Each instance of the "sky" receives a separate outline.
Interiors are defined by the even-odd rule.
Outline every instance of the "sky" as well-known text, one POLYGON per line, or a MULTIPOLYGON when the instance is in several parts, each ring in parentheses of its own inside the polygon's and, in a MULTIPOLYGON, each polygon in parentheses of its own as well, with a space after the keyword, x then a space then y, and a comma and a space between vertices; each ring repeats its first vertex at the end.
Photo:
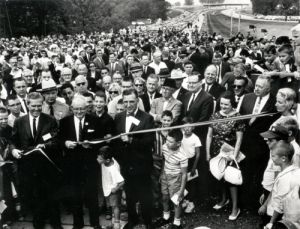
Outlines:
MULTIPOLYGON (((226 3, 246 3, 250 4, 252 2, 249 0, 225 0, 226 3)), ((168 1, 172 4, 173 4, 179 1, 179 3, 180 1, 182 6, 184 4, 184 0, 166 0, 168 1)), ((199 1, 198 0, 194 0, 194 4, 195 4, 199 5, 199 1)))

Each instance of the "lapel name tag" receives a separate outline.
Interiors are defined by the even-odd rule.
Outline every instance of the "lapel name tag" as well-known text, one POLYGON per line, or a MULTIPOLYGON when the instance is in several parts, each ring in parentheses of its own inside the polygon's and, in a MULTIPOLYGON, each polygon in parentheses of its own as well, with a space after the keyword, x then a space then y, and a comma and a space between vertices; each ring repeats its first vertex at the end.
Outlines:
POLYGON ((87 132, 90 133, 95 131, 96 130, 90 129, 88 129, 87 132))
POLYGON ((42 136, 42 137, 44 141, 46 141, 52 138, 51 134, 49 133, 42 136))

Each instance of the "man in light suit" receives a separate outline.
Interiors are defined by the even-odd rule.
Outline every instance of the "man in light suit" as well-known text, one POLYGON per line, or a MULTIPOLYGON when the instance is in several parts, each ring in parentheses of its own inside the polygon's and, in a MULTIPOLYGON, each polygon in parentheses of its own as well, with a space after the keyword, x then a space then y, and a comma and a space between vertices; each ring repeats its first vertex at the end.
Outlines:
POLYGON ((73 115, 66 117, 60 121, 59 138, 60 141, 65 153, 65 162, 64 169, 65 171, 66 185, 70 187, 70 191, 68 193, 72 203, 73 223, 73 229, 80 229, 84 227, 83 212, 83 203, 85 203, 89 211, 90 225, 95 229, 100 228, 99 224, 98 201, 98 194, 97 189, 99 167, 97 161, 97 146, 90 144, 86 141, 98 139, 104 137, 98 117, 87 114, 87 105, 86 100, 82 95, 78 95, 73 98, 72 105, 73 115))
POLYGON ((123 75, 125 74, 124 71, 124 70, 123 66, 119 63, 117 61, 116 54, 114 53, 110 53, 109 56, 109 64, 106 66, 109 70, 111 77, 116 72, 118 72, 123 75))
POLYGON ((178 121, 179 118, 181 114, 182 103, 178 100, 174 99, 172 95, 176 88, 176 84, 175 80, 170 78, 166 78, 163 85, 162 86, 162 97, 154 99, 151 106, 150 114, 154 117, 154 121, 160 123, 161 121, 161 115, 164 110, 168 110, 172 112, 174 122, 178 121))
POLYGON ((71 114, 70 110, 68 105, 58 100, 57 101, 58 88, 54 80, 51 79, 47 81, 42 81, 41 85, 42 87, 39 91, 41 92, 45 99, 44 104, 43 102, 42 112, 46 114, 50 115, 59 121, 61 119, 71 114))
POLYGON ((61 160, 61 157, 58 145, 57 136, 58 128, 56 120, 52 117, 46 114, 41 113, 42 111, 43 98, 41 94, 36 92, 28 94, 28 104, 29 114, 18 118, 15 122, 12 135, 12 156, 17 159, 20 186, 19 184, 19 193, 22 207, 26 207, 31 206, 33 213, 33 227, 36 229, 43 229, 48 214, 52 228, 61 229, 61 225, 59 207, 56 192, 60 184, 60 178, 62 174, 60 173, 58 168, 49 162, 41 153, 37 152, 27 155, 25 153, 35 148, 38 149, 42 149, 53 162, 56 163, 61 160))
MULTIPOLYGON (((154 141, 154 133, 145 133, 147 134, 129 135, 123 136, 114 142, 116 157, 121 166, 121 172, 125 180, 125 189, 127 201, 128 222, 123 229, 132 229, 138 224, 139 218, 136 211, 136 203, 140 201, 141 207, 141 214, 147 229, 153 228, 151 224, 152 218, 152 200, 151 177, 150 177, 153 165, 152 152, 154 141)), ((152 116, 138 109, 138 95, 135 89, 131 89, 123 91, 123 101, 126 111, 117 114, 115 118, 115 125, 117 134, 126 133, 154 128, 154 121, 152 116)))
MULTIPOLYGON (((245 195, 249 195, 250 190, 253 198, 245 198, 251 202, 255 200, 255 203, 257 203, 258 194, 262 192, 259 191, 261 187, 260 183, 262 179, 263 173, 269 158, 269 150, 267 145, 263 138, 260 135, 260 133, 268 130, 273 122, 279 117, 276 115, 272 116, 269 116, 247 120, 247 127, 242 140, 241 151, 246 155, 246 159, 242 163, 244 175, 244 179, 245 195)), ((272 113, 276 112, 275 104, 276 98, 270 94, 270 79, 261 76, 256 80, 254 93, 246 94, 243 99, 240 109, 240 115, 255 114, 264 112, 268 113, 272 113)))

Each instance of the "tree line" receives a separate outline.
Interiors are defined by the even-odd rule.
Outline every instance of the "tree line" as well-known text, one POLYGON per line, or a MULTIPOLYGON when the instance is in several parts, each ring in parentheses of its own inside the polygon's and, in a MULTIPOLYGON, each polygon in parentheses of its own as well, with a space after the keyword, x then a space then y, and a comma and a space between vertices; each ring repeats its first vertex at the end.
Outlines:
POLYGON ((111 29, 117 30, 129 26, 131 22, 140 19, 157 19, 159 18, 166 19, 168 10, 170 5, 167 1, 163 0, 75 0, 0 0, 0 36, 18 36, 23 35, 27 36, 34 35, 45 35, 53 33, 72 34, 83 31, 87 32, 98 31, 108 31, 111 29))
POLYGON ((253 13, 257 14, 272 15, 276 15, 276 14, 288 16, 289 15, 299 15, 299 8, 300 4, 299 0, 250 0, 252 1, 253 9, 253 13))

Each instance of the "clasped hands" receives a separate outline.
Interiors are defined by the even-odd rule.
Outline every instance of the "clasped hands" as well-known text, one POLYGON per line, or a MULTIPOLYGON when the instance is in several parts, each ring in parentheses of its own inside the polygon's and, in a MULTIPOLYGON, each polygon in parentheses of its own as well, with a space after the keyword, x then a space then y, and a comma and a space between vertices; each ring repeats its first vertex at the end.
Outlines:
MULTIPOLYGON (((79 143, 74 141, 69 141, 69 140, 65 142, 65 146, 69 149, 74 149, 78 144, 79 146, 79 143)), ((80 143, 81 144, 83 148, 90 148, 91 144, 89 141, 86 140, 80 143)))

